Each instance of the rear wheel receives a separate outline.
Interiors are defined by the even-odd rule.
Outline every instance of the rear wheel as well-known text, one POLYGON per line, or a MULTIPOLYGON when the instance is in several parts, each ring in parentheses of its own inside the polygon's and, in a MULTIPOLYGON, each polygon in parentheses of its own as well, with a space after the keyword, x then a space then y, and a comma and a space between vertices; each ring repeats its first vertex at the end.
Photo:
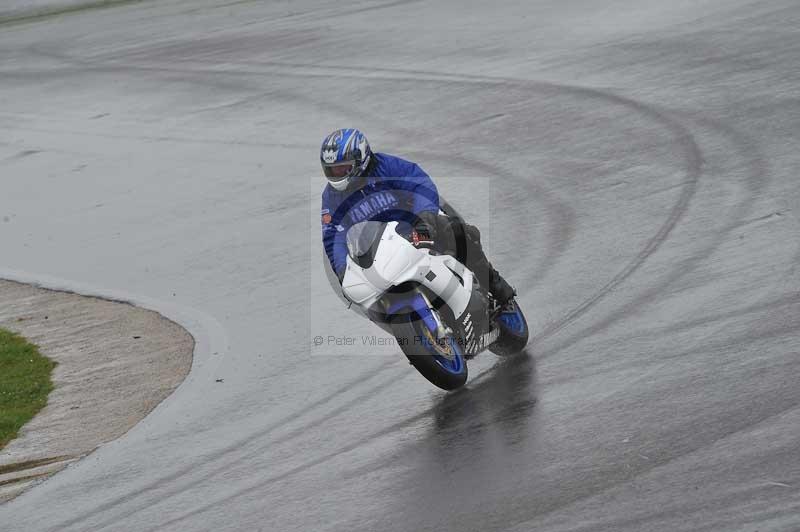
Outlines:
POLYGON ((524 349, 527 344, 529 337, 529 332, 527 322, 523 313, 516 301, 512 300, 511 304, 498 317, 495 322, 501 332, 499 337, 488 349, 499 356, 507 356, 518 353, 524 349))
POLYGON ((460 387, 466 382, 468 373, 466 364, 461 347, 451 334, 441 339, 436 339, 436 330, 428 322, 433 320, 427 320, 416 314, 408 314, 392 323, 392 331, 403 351, 413 366, 428 380, 434 385, 446 390, 453 390, 460 387))

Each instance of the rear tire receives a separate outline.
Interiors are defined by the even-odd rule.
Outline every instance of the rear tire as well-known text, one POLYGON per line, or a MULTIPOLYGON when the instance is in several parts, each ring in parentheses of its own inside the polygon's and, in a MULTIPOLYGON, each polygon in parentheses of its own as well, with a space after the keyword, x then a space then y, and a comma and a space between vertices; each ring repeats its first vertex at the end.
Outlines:
POLYGON ((501 332, 499 337, 489 348, 490 351, 499 356, 509 356, 521 352, 527 344, 529 339, 529 331, 526 319, 521 309, 515 300, 513 302, 514 313, 504 313, 496 319, 495 323, 501 332))
POLYGON ((411 364, 429 381, 436 386, 445 390, 454 390, 464 385, 467 379, 468 373, 466 362, 457 341, 450 336, 439 342, 438 346, 429 340, 430 332, 422 319, 415 315, 406 315, 405 319, 400 319, 392 323, 392 331, 398 343, 411 364), (453 356, 449 359, 440 353, 448 350, 453 356))

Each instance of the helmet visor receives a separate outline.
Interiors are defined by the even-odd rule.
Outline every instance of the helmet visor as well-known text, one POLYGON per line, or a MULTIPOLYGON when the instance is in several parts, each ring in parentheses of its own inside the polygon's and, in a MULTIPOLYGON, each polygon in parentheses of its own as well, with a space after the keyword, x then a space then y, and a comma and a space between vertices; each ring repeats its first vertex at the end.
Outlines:
POLYGON ((325 175, 329 181, 337 182, 348 177, 353 173, 355 166, 355 162, 352 161, 334 164, 323 164, 323 168, 325 175))

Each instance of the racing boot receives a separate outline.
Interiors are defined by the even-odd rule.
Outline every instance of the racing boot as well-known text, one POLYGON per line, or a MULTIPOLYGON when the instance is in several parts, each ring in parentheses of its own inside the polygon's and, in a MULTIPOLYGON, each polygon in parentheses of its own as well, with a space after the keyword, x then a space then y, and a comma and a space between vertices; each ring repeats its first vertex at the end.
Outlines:
POLYGON ((516 292, 512 286, 500 275, 498 271, 492 268, 491 279, 489 285, 489 290, 492 294, 499 307, 504 307, 513 299, 516 294, 516 292))
POLYGON ((478 280, 478 282, 490 292, 498 307, 504 307, 516 294, 516 292, 491 264, 485 256, 481 253, 482 256, 470 266, 478 280))
POLYGON ((515 291, 491 264, 485 254, 480 239, 481 235, 477 227, 467 224, 462 224, 462 230, 465 237, 467 253, 465 263, 475 274, 480 284, 488 290, 492 295, 499 308, 504 307, 516 295, 515 291))

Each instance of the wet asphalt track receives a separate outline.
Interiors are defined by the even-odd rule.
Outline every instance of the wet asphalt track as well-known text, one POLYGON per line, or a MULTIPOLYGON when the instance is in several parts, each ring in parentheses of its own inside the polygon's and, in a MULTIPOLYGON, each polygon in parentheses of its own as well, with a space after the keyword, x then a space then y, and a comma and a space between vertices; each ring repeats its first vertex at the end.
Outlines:
POLYGON ((0 509, 1 531, 367 530, 800 531, 800 151, 800 6, 794 1, 612 1, 410 2, 147 2, 0 27, 0 267, 5 275, 136 297, 189 326, 200 342, 194 370, 184 385, 130 433, 0 509), (377 331, 342 309, 323 281, 318 252, 318 142, 329 129, 352 124, 363 128, 377 148, 414 158, 441 181, 441 192, 481 222, 494 260, 517 287, 535 336, 525 355, 499 362, 491 353, 474 360, 467 389, 449 395, 433 389, 398 356, 364 356, 364 349, 312 347, 313 335, 371 334, 377 331), (493 177, 461 182, 444 176, 493 177))

